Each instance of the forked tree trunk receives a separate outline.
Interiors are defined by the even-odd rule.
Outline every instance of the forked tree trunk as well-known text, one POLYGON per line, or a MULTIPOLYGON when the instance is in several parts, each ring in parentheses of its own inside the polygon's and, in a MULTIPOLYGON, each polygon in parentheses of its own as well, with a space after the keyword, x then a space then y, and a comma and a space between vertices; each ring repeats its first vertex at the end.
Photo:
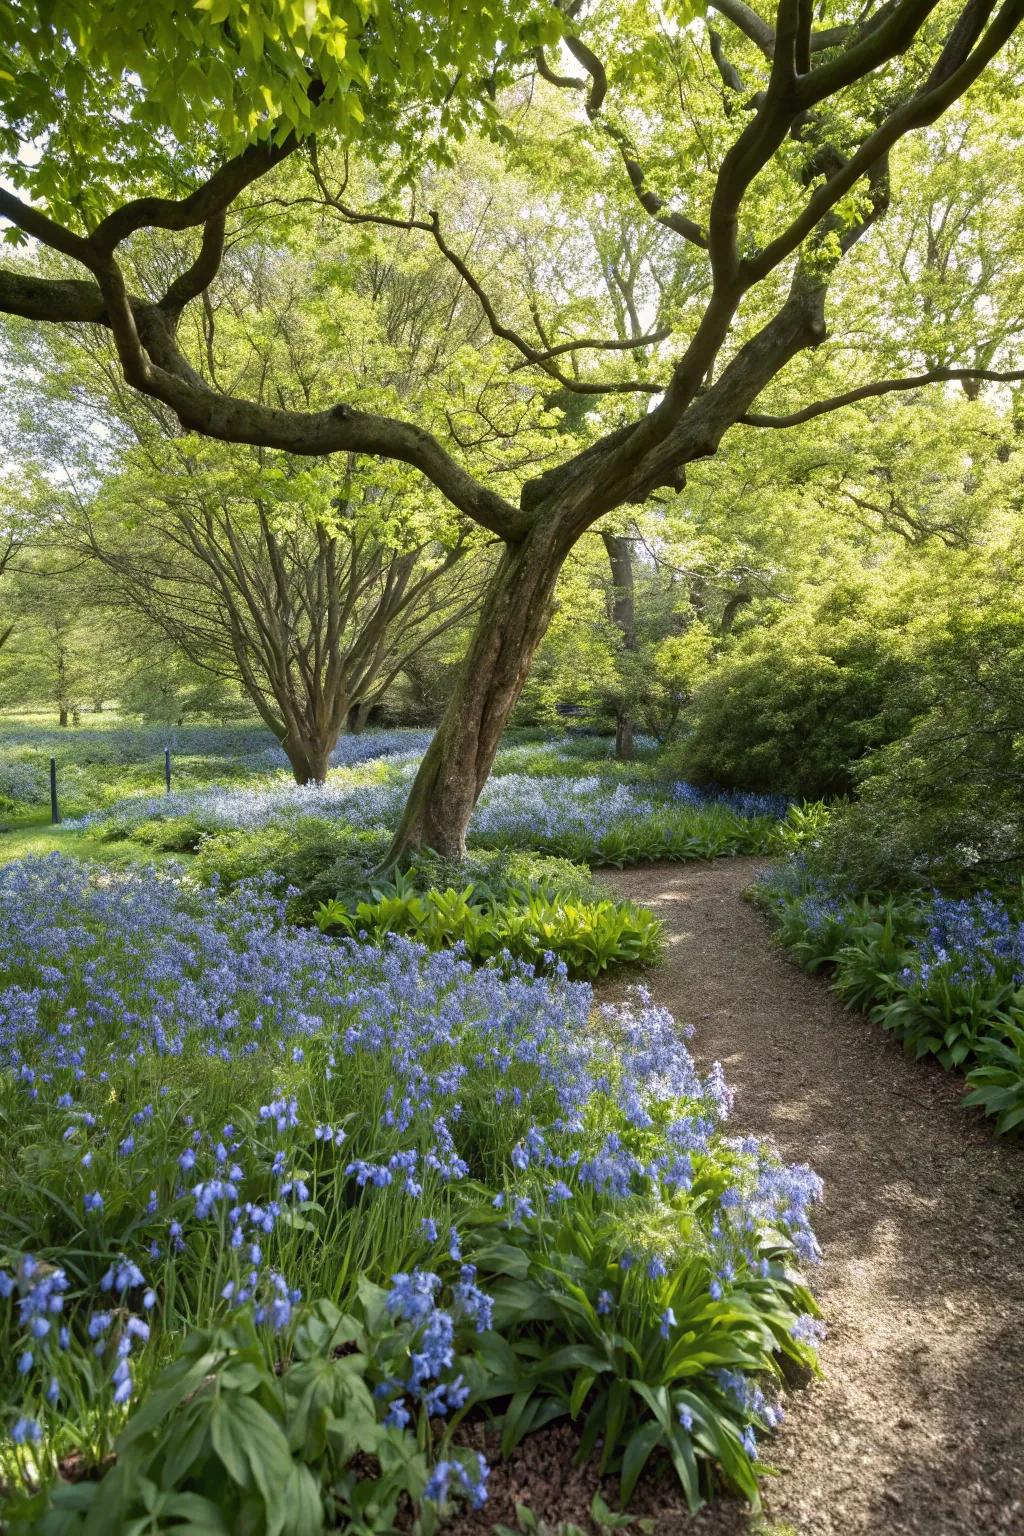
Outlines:
POLYGON ((459 861, 465 854, 466 834, 473 809, 490 772, 502 732, 520 694, 537 647, 548 626, 553 610, 553 593, 567 548, 550 527, 537 526, 523 543, 507 548, 495 570, 451 698, 414 782, 385 864, 401 864, 420 849, 429 848, 448 859, 459 861))
POLYGON ((323 784, 326 780, 330 757, 337 740, 337 732, 332 739, 294 735, 286 736, 280 743, 289 760, 296 781, 300 786, 312 783, 323 784))

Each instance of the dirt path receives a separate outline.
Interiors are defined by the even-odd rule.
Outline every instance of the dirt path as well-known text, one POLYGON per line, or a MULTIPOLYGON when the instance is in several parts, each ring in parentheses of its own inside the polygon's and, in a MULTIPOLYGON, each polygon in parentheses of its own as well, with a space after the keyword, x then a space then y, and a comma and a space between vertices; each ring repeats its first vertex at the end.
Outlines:
MULTIPOLYGON (((875 1025, 842 1011, 821 983, 797 972, 773 945, 766 921, 741 897, 760 861, 734 858, 711 865, 667 866, 626 871, 605 878, 614 891, 650 905, 666 924, 668 949, 651 983, 656 999, 697 1029, 692 1048, 702 1065, 720 1059, 736 1092, 736 1129, 771 1135, 786 1158, 809 1162, 825 1179, 826 1199, 816 1224, 826 1257, 814 1280, 830 1330, 823 1352, 826 1381, 792 1395, 771 1455, 781 1474, 765 1491, 769 1529, 807 1536, 989 1536, 989 1532, 1024 1536, 1024 1152, 996 1141, 984 1123, 959 1107, 960 1085, 933 1066, 909 1062, 875 1025)), ((722 1505, 693 1521, 672 1522, 673 1531, 735 1535, 764 1528, 722 1505)))

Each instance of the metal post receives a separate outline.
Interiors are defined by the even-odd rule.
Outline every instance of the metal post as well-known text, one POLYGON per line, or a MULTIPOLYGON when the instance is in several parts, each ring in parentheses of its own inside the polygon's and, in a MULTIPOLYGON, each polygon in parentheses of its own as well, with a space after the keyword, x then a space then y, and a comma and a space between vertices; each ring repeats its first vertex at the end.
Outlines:
POLYGON ((171 789, 171 748, 167 746, 164 753, 165 761, 165 774, 166 792, 170 795, 171 789))
POLYGON ((57 767, 55 757, 50 757, 50 792, 51 814, 51 823, 55 825, 60 823, 61 819, 59 809, 57 790, 57 767))

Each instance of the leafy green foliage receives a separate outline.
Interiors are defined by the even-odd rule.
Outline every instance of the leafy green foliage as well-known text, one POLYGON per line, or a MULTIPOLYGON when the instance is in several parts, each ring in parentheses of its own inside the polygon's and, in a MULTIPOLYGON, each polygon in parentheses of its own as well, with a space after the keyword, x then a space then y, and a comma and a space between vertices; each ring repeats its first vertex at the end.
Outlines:
POLYGON ((1015 597, 1001 586, 985 583, 947 615, 919 652, 908 703, 917 717, 902 739, 869 758, 856 801, 837 815, 823 838, 817 861, 827 872, 862 887, 937 884, 945 888, 971 889, 985 882, 999 887, 1011 884, 1024 873, 1024 620, 1015 597))
POLYGON ((810 608, 753 631, 725 655, 696 692, 689 712, 692 729, 675 754, 684 776, 746 789, 780 791, 814 800, 850 790, 854 765, 869 749, 893 738, 906 718, 891 702, 901 663, 891 632, 899 620, 891 609, 884 620, 865 587, 835 587, 816 600, 810 608))
MULTIPOLYGON (((599 1472, 618 1474, 624 1507, 650 1458, 658 1451, 669 1459, 691 1508, 702 1504, 713 1466, 734 1490, 758 1503, 751 1431, 776 1423, 773 1407, 761 1389, 737 1390, 737 1372, 780 1374, 780 1360, 814 1369, 814 1347, 794 1336, 794 1319, 816 1313, 815 1302, 790 1268, 791 1246, 780 1233, 763 1232, 758 1256, 723 1293, 715 1284, 712 1264, 694 1254, 686 1267, 665 1273, 623 1263, 621 1223, 577 1200, 557 1215, 537 1218, 538 1233, 502 1232, 477 1241, 473 1255, 495 1301, 495 1328, 503 1342, 490 1353, 496 1372, 484 1395, 510 1398, 502 1423, 502 1451, 507 1455, 527 1434, 552 1418, 566 1413, 581 1426, 580 1458, 596 1458, 599 1472)), ((720 1198, 728 1170, 703 1165, 698 1170, 690 1196, 698 1204, 720 1198)))
POLYGON ((1024 1127, 1024 924, 1018 914, 985 895, 957 902, 896 895, 855 897, 840 894, 798 864, 762 883, 755 895, 775 916, 779 940, 806 971, 828 973, 831 987, 847 1006, 863 1011, 899 1039, 908 1056, 934 1056, 946 1070, 965 1070, 970 1091, 964 1102, 994 1116, 1001 1135, 1024 1127))
POLYGON ((979 1107, 987 1114, 996 1118, 996 1128, 999 1133, 1020 1132, 1024 1124, 1024 987, 1009 1002, 996 1028, 984 1034, 976 1042, 975 1051, 979 1064, 967 1074, 967 1083, 971 1090, 965 1098, 965 1104, 979 1107))
POLYGON ((371 898, 350 907, 336 898, 322 904, 314 915, 321 930, 355 936, 365 933, 375 942, 390 933, 400 933, 434 949, 461 943, 470 959, 485 961, 505 953, 542 967, 552 956, 566 964, 570 975, 595 979, 614 967, 654 963, 660 953, 662 924, 646 909, 627 901, 579 902, 553 891, 509 886, 501 900, 479 896, 472 885, 442 890, 432 887, 420 894, 410 877, 398 875, 390 886, 374 886, 371 898))
MULTIPOLYGON (((11 1532, 34 1530, 42 1536, 97 1536, 109 1531, 187 1530, 207 1536, 243 1529, 255 1536, 310 1536, 341 1523, 352 1533, 393 1532, 400 1503, 421 1504, 431 1461, 414 1431, 381 1423, 372 1388, 400 1366, 409 1344, 408 1331, 390 1325, 382 1304, 383 1292, 368 1284, 352 1315, 323 1299, 304 1308, 284 1359, 248 1312, 221 1326, 194 1330, 159 1376, 116 1440, 116 1462, 99 1481, 57 1485, 50 1493, 27 1498, 12 1516, 11 1532)), ((436 1516, 425 1506, 419 1521, 425 1535, 435 1527, 436 1516)))
POLYGON ((237 154, 251 144, 339 131, 346 139, 400 145, 410 157, 428 134, 461 134, 468 121, 482 121, 488 100, 481 81, 507 51, 553 41, 560 31, 557 11, 543 4, 452 7, 430 0, 411 11, 389 0, 337 4, 321 0, 175 0, 155 6, 134 0, 15 4, 5 0, 0 9, 0 143, 5 174, 74 226, 90 225, 111 210, 112 186, 170 190, 177 165, 174 140, 200 165, 217 153, 237 154), (30 162, 18 155, 25 139, 45 141, 45 153, 30 162), (110 167, 106 180, 92 173, 106 159, 110 167))
MULTIPOLYGON (((191 869, 201 879, 229 889, 241 881, 262 878, 268 871, 278 875, 289 892, 288 911, 296 921, 311 921, 320 905, 335 899, 351 910, 360 901, 371 899, 372 889, 382 881, 374 873, 387 853, 388 835, 374 831, 361 831, 335 821, 304 817, 286 825, 272 825, 256 831, 232 830, 206 835, 185 817, 189 830, 179 834, 174 821, 143 824, 133 835, 134 840, 150 839, 149 846, 163 848, 180 837, 197 850, 191 869)), ((574 901, 596 900, 598 896, 587 867, 525 850, 474 850, 463 864, 455 868, 429 852, 421 855, 402 875, 407 887, 422 893, 434 887, 471 882, 476 898, 483 902, 507 903, 511 891, 555 890, 574 901)))

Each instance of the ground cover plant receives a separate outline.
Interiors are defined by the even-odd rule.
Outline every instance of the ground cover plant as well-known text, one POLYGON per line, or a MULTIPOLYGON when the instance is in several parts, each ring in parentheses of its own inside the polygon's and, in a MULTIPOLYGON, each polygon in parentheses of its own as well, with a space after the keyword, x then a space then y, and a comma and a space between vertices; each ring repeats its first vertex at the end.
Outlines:
POLYGON ((828 975, 833 989, 849 1006, 862 1009, 900 1040, 909 1055, 935 1057, 945 1068, 965 1071, 969 1091, 964 1102, 994 1117, 997 1133, 1020 1133, 1024 1125, 1024 902, 980 892, 958 897, 937 893, 855 895, 813 871, 798 858, 762 879, 756 894, 775 916, 780 940, 803 968, 828 975))
MULTIPOLYGON (((71 817, 117 803, 129 795, 159 794, 164 789, 164 750, 169 747, 172 754, 172 782, 187 792, 213 784, 265 778, 287 768, 288 757, 262 724, 170 726, 135 725, 124 721, 98 723, 96 717, 73 729, 60 729, 11 716, 0 725, 0 813, 14 817, 26 817, 49 806, 49 757, 57 758, 58 786, 63 811, 71 817)), ((330 758, 335 767, 425 749, 432 733, 412 730, 379 731, 341 737, 330 758)))
MULTIPOLYGON (((502 763, 484 790, 469 833, 470 849, 526 848, 596 865, 616 866, 658 859, 687 859, 766 850, 788 810, 786 797, 718 792, 687 784, 625 781, 611 782, 601 770, 584 774, 548 773, 554 747, 543 745, 512 749, 513 762, 521 771, 534 757, 537 772, 501 771, 502 763)), ((112 838, 129 838, 165 848, 194 849, 207 834, 298 824, 309 817, 359 830, 385 832, 394 824, 419 765, 419 753, 407 753, 332 773, 324 785, 297 786, 282 775, 248 787, 221 786, 151 797, 136 796, 83 817, 82 825, 112 838)))
MULTIPOLYGON (((129 763, 152 781, 153 732, 91 731, 80 771, 95 809, 70 824, 85 852, 122 863, 130 856, 194 856, 193 873, 223 890, 270 870, 281 876, 291 919, 318 922, 329 931, 374 938, 396 931, 434 948, 458 943, 474 961, 492 958, 504 951, 540 967, 561 959, 573 976, 597 977, 614 966, 651 964, 659 953, 660 926, 650 913, 595 889, 586 864, 623 864, 661 857, 704 857, 768 846, 787 808, 783 797, 723 794, 678 783, 626 779, 627 765, 609 758, 609 741, 591 737, 515 741, 499 756, 499 771, 482 797, 470 859, 458 867, 425 853, 388 881, 380 874, 390 832, 425 743, 413 732, 375 731, 344 739, 337 754, 342 761, 323 786, 298 786, 284 769, 271 770, 280 749, 257 733, 196 728, 180 746, 209 746, 195 784, 171 792, 135 793, 106 806, 105 768, 129 763)), ((15 763, 25 741, 38 753, 38 735, 27 731, 16 740, 15 763)), ((641 744, 656 767, 653 743, 641 744)))
POLYGON ((618 1472, 627 1493, 655 1449, 667 1455, 694 1505, 717 1477, 755 1499, 760 1435, 778 1419, 772 1388, 785 1361, 813 1367, 818 1326, 800 1271, 817 1254, 808 1214, 820 1185, 806 1168, 782 1166, 766 1146, 728 1133, 729 1094, 717 1067, 702 1081, 670 1016, 644 998, 596 1009, 589 986, 512 965, 481 967, 393 936, 379 947, 289 927, 280 897, 264 884, 242 884, 227 896, 165 871, 108 873, 54 855, 1 870, 0 1108, 12 1178, 5 1183, 2 1280, 6 1430, 0 1462, 11 1529, 87 1531, 145 1519, 227 1530, 241 1508, 248 1530, 300 1532, 349 1519, 356 1529, 389 1530, 401 1496, 414 1498, 428 1522, 463 1498, 481 1499, 487 1471, 457 1433, 465 1411, 492 1412, 506 1444, 560 1414, 581 1417, 601 1468, 618 1472), (89 1477, 68 1485, 57 1474, 71 1465, 89 1477))
POLYGON ((472 884, 460 888, 430 886, 420 894, 413 880, 399 873, 391 884, 373 887, 368 897, 351 903, 335 897, 317 907, 314 918, 322 931, 380 940, 387 934, 401 933, 433 949, 457 945, 473 961, 489 960, 505 954, 539 966, 562 962, 570 975, 595 979, 616 965, 650 965, 660 956, 661 924, 650 912, 627 901, 577 899, 556 890, 506 883, 501 896, 486 895, 472 884))

